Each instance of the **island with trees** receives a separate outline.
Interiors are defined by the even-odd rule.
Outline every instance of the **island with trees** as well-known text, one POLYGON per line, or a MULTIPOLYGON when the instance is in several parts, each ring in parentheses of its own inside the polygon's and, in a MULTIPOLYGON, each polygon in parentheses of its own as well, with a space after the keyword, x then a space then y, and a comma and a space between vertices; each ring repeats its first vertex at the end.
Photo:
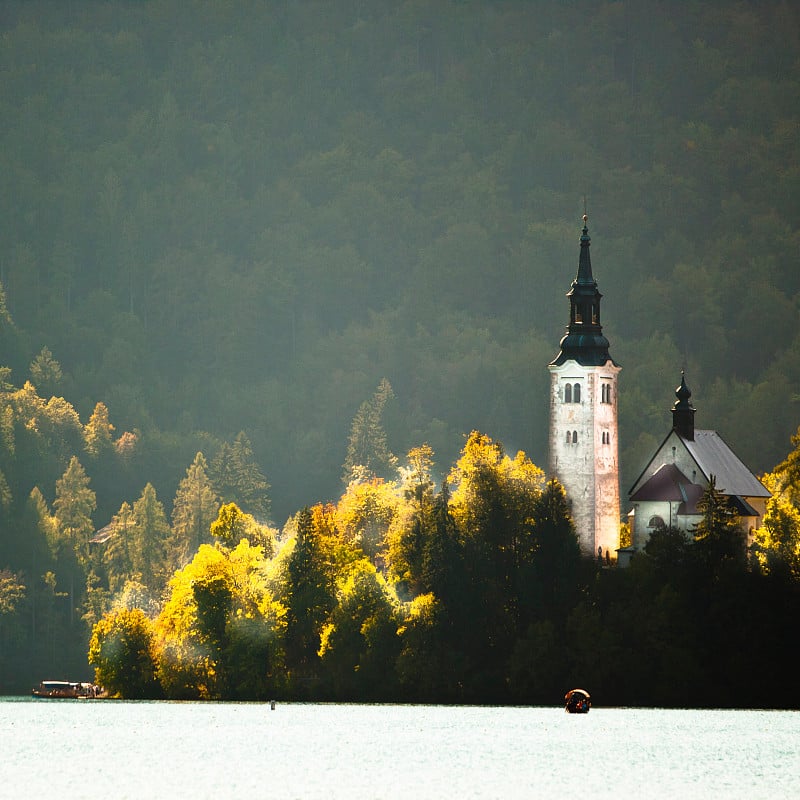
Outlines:
POLYGON ((112 693, 127 697, 384 699, 441 702, 556 702, 571 685, 589 684, 596 702, 683 705, 717 704, 799 707, 788 643, 798 604, 798 399, 800 395, 800 272, 797 267, 800 184, 800 11, 788 2, 562 2, 554 0, 351 2, 120 0, 6 0, 0 15, 0 506, 0 693, 26 692, 43 678, 94 680, 94 668, 112 693), (578 556, 563 490, 542 473, 547 444, 547 365, 563 328, 563 291, 574 272, 577 220, 586 201, 592 217, 593 252, 614 359, 624 366, 619 389, 620 457, 623 497, 664 428, 663 377, 687 368, 706 418, 774 494, 753 549, 739 547, 737 520, 709 494, 703 523, 688 541, 666 529, 623 571, 578 556))

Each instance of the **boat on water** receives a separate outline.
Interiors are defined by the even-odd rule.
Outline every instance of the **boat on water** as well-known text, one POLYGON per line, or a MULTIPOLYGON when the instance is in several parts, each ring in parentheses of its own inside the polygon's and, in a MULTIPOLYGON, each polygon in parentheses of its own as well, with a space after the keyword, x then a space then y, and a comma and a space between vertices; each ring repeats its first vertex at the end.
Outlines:
POLYGON ((571 689, 565 696, 565 711, 568 713, 588 713, 591 707, 591 697, 587 691, 583 689, 571 689))
POLYGON ((95 698, 99 696, 101 692, 100 687, 90 683, 58 680, 45 680, 40 682, 38 686, 31 691, 34 697, 53 699, 86 699, 95 698))

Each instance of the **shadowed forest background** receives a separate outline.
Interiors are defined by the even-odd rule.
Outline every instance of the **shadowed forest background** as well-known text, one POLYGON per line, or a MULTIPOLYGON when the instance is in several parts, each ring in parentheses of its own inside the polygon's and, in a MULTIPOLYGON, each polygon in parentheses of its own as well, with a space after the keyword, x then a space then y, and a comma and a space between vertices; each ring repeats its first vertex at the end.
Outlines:
MULTIPOLYGON (((0 331, 0 526, 0 571, 25 589, 0 621, 7 654, 42 638, 45 624, 86 650, 85 614, 94 622, 115 590, 88 535, 131 514, 161 542, 176 534, 176 503, 191 466, 206 468, 215 501, 232 502, 277 532, 305 506, 338 502, 359 459, 357 422, 372 433, 371 477, 393 480, 396 455, 428 443, 434 455, 430 481, 439 486, 476 429, 546 465, 549 363, 569 314, 565 293, 577 267, 580 217, 586 197, 595 276, 603 295, 603 323, 621 372, 619 406, 622 497, 671 423, 668 412, 681 367, 687 370, 700 427, 715 428, 755 473, 771 470, 788 455, 800 415, 800 273, 798 269, 800 37, 798 9, 789 2, 219 2, 6 2, 0 5, 0 277, 4 293, 0 331)), ((145 536, 126 576, 156 582, 145 536)), ((28 663, 58 664, 54 633, 28 663)), ((203 540, 208 527, 174 548, 175 567, 203 540)))

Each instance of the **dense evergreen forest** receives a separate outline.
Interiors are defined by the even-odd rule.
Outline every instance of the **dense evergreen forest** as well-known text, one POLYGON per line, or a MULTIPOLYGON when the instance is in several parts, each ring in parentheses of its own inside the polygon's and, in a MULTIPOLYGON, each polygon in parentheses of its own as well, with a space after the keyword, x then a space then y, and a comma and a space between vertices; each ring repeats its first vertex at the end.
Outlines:
MULTIPOLYGON (((402 495, 397 455, 431 447, 430 481, 441 488, 476 429, 546 464, 548 364, 567 321, 566 293, 577 265, 580 218, 586 203, 607 334, 621 372, 619 404, 623 496, 668 426, 672 389, 685 367, 698 405, 698 426, 715 428, 756 473, 785 460, 800 419, 800 273, 797 263, 800 204, 800 11, 790 2, 337 1, 309 3, 183 0, 69 2, 4 0, 0 6, 0 366, 0 690, 31 681, 23 666, 84 669, 88 629, 124 594, 126 608, 151 604, 148 619, 163 611, 158 594, 174 570, 193 563, 201 543, 236 544, 209 531, 247 516, 247 541, 272 562, 297 535, 299 509, 339 507, 354 489, 382 479, 402 495), (103 527, 106 541, 88 542, 103 527)), ((382 581, 409 580, 394 562, 374 548, 364 553, 382 581)), ((566 618, 529 611, 504 643, 523 641, 533 625, 566 618)), ((277 621, 290 612, 277 582, 267 594, 277 621)), ((334 584, 357 561, 336 551, 334 584)), ((435 592, 424 582, 405 588, 404 603, 435 592)), ((573 575, 585 601, 595 580, 573 575)))

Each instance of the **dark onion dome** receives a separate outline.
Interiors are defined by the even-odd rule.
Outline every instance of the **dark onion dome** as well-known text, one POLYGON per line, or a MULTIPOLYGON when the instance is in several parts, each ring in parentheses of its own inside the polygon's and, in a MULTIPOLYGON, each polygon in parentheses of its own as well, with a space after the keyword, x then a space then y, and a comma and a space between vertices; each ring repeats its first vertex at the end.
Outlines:
POLYGON ((559 366, 572 359, 582 366, 602 366, 611 360, 608 350, 609 342, 603 334, 600 322, 600 300, 602 296, 593 277, 589 252, 590 244, 587 223, 588 217, 584 213, 583 220, 584 224, 580 241, 580 256, 577 276, 567 294, 570 300, 570 320, 560 344, 560 354, 551 362, 551 366, 559 366))

